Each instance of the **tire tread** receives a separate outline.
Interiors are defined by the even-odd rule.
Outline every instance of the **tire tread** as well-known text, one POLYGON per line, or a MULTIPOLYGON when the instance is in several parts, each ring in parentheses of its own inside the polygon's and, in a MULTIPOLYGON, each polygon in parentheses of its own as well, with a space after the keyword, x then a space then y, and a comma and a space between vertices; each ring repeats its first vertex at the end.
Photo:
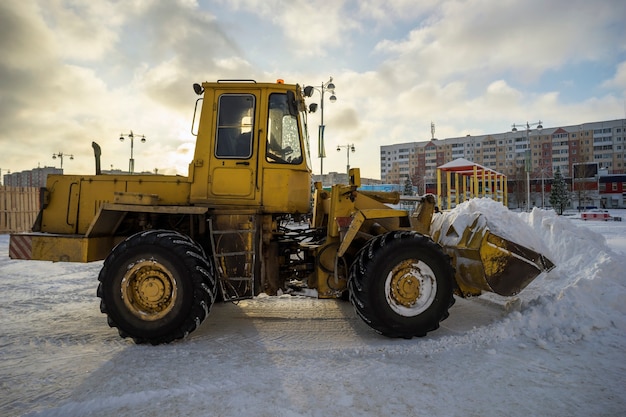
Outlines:
POLYGON ((439 328, 439 323, 449 316, 448 310, 454 303, 454 299, 452 289, 454 285, 454 272, 448 255, 444 253, 440 246, 427 236, 411 231, 393 231, 373 237, 356 255, 354 262, 351 266, 348 280, 349 298, 354 307, 357 314, 371 327, 379 333, 385 336, 395 338, 402 338, 423 337, 429 332, 439 328), (381 277, 372 276, 374 266, 385 262, 387 254, 408 246, 416 247, 420 250, 426 251, 434 257, 434 261, 443 273, 441 279, 445 280, 444 285, 439 284, 442 293, 438 295, 437 307, 434 312, 435 316, 425 324, 418 327, 400 326, 396 323, 391 323, 385 318, 380 316, 372 300, 376 299, 375 281, 381 277))
POLYGON ((108 326, 118 329, 119 335, 123 338, 130 337, 138 344, 149 343, 154 345, 167 343, 184 338, 196 329, 206 319, 215 300, 216 292, 216 280, 213 266, 202 247, 189 237, 176 231, 166 230, 150 230, 133 235, 117 245, 105 260, 98 277, 99 283, 96 295, 100 298, 100 311, 107 315, 108 326), (164 334, 152 337, 130 334, 122 322, 117 323, 110 313, 110 305, 107 301, 105 287, 111 284, 111 270, 121 256, 129 250, 142 246, 158 246, 175 255, 185 267, 187 271, 191 271, 190 277, 192 292, 192 304, 187 316, 183 318, 179 326, 164 334))

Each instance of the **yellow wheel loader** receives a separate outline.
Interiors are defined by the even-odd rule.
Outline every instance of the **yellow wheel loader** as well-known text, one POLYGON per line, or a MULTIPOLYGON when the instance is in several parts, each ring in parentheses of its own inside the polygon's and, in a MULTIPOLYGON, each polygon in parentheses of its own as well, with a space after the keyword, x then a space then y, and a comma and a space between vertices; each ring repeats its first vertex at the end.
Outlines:
POLYGON ((141 175, 109 175, 100 173, 100 147, 94 143, 96 175, 50 175, 42 195, 42 209, 31 233, 11 235, 9 251, 11 258, 75 262, 103 261, 97 293, 110 326, 137 343, 161 344, 184 338, 202 323, 216 300, 230 301, 299 288, 315 290, 320 298, 348 297, 360 317, 377 332, 390 337, 410 338, 437 329, 454 301, 453 294, 464 297, 490 291, 509 296, 520 291, 539 274, 554 267, 550 261, 534 251, 491 233, 484 222, 473 225, 470 230, 454 230, 454 225, 443 223, 431 230, 435 201, 433 195, 424 196, 414 212, 389 208, 400 200, 397 193, 361 192, 359 169, 350 170, 349 183, 326 189, 312 181, 307 122, 306 98, 313 89, 282 83, 258 83, 252 80, 223 80, 194 85, 197 98, 191 130, 197 137, 195 153, 186 176, 141 175))

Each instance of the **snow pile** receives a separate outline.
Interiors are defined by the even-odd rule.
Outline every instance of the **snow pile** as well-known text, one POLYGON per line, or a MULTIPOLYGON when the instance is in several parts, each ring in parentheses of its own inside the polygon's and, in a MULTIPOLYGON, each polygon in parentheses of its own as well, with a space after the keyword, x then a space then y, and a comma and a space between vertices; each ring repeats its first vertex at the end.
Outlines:
MULTIPOLYGON (((470 199, 460 204, 451 211, 435 216, 430 231, 437 230, 447 231, 450 224, 455 230, 460 236, 468 226, 479 231, 487 230, 506 239, 548 256, 547 249, 541 238, 532 228, 528 227, 527 221, 498 202, 488 198, 470 199)), ((440 243, 454 245, 456 236, 442 236, 440 243)))
MULTIPOLYGON (((508 339, 523 335, 530 337, 540 345, 546 342, 570 342, 591 337, 595 330, 615 327, 626 332, 626 289, 624 277, 626 262, 623 256, 614 252, 608 247, 604 236, 576 224, 570 219, 559 216, 554 212, 535 208, 531 213, 518 213, 510 211, 499 203, 489 199, 474 199, 459 205, 448 214, 457 230, 462 230, 479 216, 492 232, 533 249, 547 256, 557 267, 550 272, 542 274, 518 295, 517 309, 502 321, 484 328, 476 329, 470 337, 476 342, 484 343, 494 339, 508 339)), ((488 294, 481 297, 488 300, 497 300, 497 296, 488 294)))
POLYGON ((579 227, 571 221, 558 216, 554 213, 535 209, 531 214, 520 214, 550 249, 553 261, 558 267, 534 282, 521 294, 523 301, 522 310, 506 320, 503 326, 514 325, 519 328, 520 332, 541 342, 545 340, 552 341, 573 341, 591 336, 594 330, 615 327, 626 332, 626 289, 624 275, 626 264, 624 257, 612 251, 607 245, 604 237, 584 227, 579 227))
POLYGON ((492 230, 525 240, 531 236, 558 267, 540 276, 516 298, 458 299, 440 328, 424 338, 408 340, 382 338, 358 318, 348 302, 288 296, 268 297, 214 305, 208 320, 185 341, 159 346, 138 346, 122 339, 107 326, 95 296, 100 262, 85 264, 17 261, 8 259, 8 235, 0 235, 0 326, 0 390, 0 415, 46 416, 171 416, 175 415, 258 416, 378 416, 382 415, 483 416, 620 416, 626 408, 623 388, 626 384, 626 363, 623 349, 625 325, 624 257, 626 253, 626 222, 613 224, 587 223, 539 209, 527 214, 510 212, 492 201, 473 201, 452 213, 461 219, 472 210, 486 214, 492 230), (610 251, 609 247, 624 248, 623 255, 610 251), (603 231, 605 238, 589 229, 603 231))

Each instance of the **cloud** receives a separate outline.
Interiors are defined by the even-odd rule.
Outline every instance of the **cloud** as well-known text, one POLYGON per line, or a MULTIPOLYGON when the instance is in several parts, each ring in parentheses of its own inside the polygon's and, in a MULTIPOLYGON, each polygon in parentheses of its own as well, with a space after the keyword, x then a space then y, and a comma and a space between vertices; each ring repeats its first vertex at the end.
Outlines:
POLYGON ((42 20, 37 14, 38 8, 27 2, 0 2, 0 46, 4 56, 0 63, 0 87, 2 94, 0 101, 0 118, 5 126, 11 123, 12 117, 19 117, 20 107, 42 90, 45 78, 49 73, 50 67, 58 63, 54 54, 55 44, 50 40, 49 31, 42 20))
MULTIPOLYGON (((626 16, 626 2, 619 0, 586 1, 580 0, 427 1, 391 0, 382 5, 376 0, 351 1, 257 0, 172 1, 142 0, 93 2, 77 0, 24 0, 0 2, 0 45, 5 57, 0 63, 0 145, 3 151, 0 167, 26 169, 51 163, 52 152, 74 153, 75 159, 64 166, 70 172, 92 172, 91 140, 99 141, 103 150, 103 167, 128 167, 128 143, 117 141, 119 133, 132 130, 147 136, 147 142, 135 147, 136 168, 186 174, 195 139, 189 131, 196 97, 191 88, 191 83, 226 78, 241 78, 318 84, 333 74, 338 102, 326 105, 327 147, 356 143, 353 165, 364 167, 364 176, 379 176, 379 145, 430 139, 430 121, 435 122, 439 138, 508 130, 511 123, 535 117, 545 118, 545 125, 623 117, 623 95, 626 90, 626 30, 621 17, 626 16), (19 141, 24 146, 8 146, 19 141)), ((324 165, 327 169, 344 170, 345 157, 329 151, 324 165)), ((316 146, 319 113, 308 115, 313 151, 316 146)))
POLYGON ((536 80, 544 72, 561 68, 568 63, 607 58, 616 52, 608 40, 616 38, 615 32, 626 34, 619 22, 626 13, 626 3, 617 0, 592 3, 583 0, 531 1, 509 1, 470 0, 463 2, 445 2, 429 20, 416 27, 403 39, 386 39, 379 42, 375 49, 380 53, 387 55, 400 72, 436 81, 458 76, 479 80, 494 74, 506 72, 525 82, 536 80), (418 70, 409 71, 412 67, 418 70))
POLYGON ((603 82, 602 87, 610 89, 621 90, 621 93, 626 96, 626 62, 622 62, 617 66, 614 77, 610 79, 603 82))
MULTIPOLYGON (((2 94, 0 101, 0 122, 4 128, 0 132, 0 143, 5 144, 18 140, 28 148, 28 153, 36 152, 41 148, 42 136, 53 136, 59 126, 70 127, 76 120, 87 115, 99 107, 95 98, 106 90, 104 84, 90 69, 63 62, 52 30, 47 26, 41 15, 41 9, 31 2, 3 2, 0 11, 1 43, 7 57, 0 62, 0 87, 2 94)), ((8 152, 16 152, 11 148, 3 147, 8 152)), ((64 138, 68 136, 58 134, 64 138)))
MULTIPOLYGON (((91 140, 99 141, 103 149, 103 166, 125 167, 126 144, 115 141, 121 131, 132 129, 146 134, 151 139, 141 152, 148 151, 158 143, 174 152, 182 141, 192 140, 189 130, 194 96, 191 87, 192 82, 218 78, 218 74, 239 66, 241 73, 249 73, 247 63, 239 57, 235 43, 228 37, 209 12, 198 10, 197 4, 188 1, 168 2, 151 1, 107 2, 54 1, 42 3, 28 0, 19 2, 0 2, 0 45, 8 58, 0 61, 0 122, 3 126, 0 139, 4 152, 5 170, 27 155, 42 165, 48 165, 53 152, 73 153, 77 158, 63 167, 67 170, 92 171, 91 140), (15 149, 5 146, 16 139, 24 146, 15 149), (188 124, 182 129, 181 120, 188 124)), ((158 158, 157 163, 168 164, 167 158, 158 158)))
POLYGON ((308 58, 326 56, 332 50, 339 48, 348 48, 350 41, 349 32, 359 29, 360 25, 346 8, 346 1, 304 0, 289 1, 283 0, 240 0, 227 2, 233 10, 253 14, 279 28, 286 42, 278 44, 277 47, 297 56, 308 58))
POLYGON ((101 60, 112 53, 119 39, 120 28, 124 21, 124 14, 120 13, 120 4, 98 1, 83 1, 67 2, 59 0, 54 0, 45 3, 41 9, 41 16, 48 25, 48 29, 54 33, 54 37, 50 38, 56 42, 56 52, 62 58, 81 62, 101 60))
POLYGON ((414 0, 386 0, 382 6, 380 0, 361 0, 357 2, 358 4, 358 9, 360 17, 369 18, 373 19, 383 25, 390 25, 400 21, 404 21, 417 19, 436 9, 440 2, 436 0, 425 0, 417 2, 414 0))
MULTIPOLYGON (((436 137, 451 137, 471 134, 503 132, 520 117, 540 116, 556 124, 567 120, 576 123, 593 114, 600 121, 607 116, 593 110, 599 106, 606 110, 615 105, 610 96, 586 100, 575 105, 564 102, 556 86, 547 91, 539 83, 546 74, 562 71, 572 63, 607 62, 614 58, 617 38, 617 51, 624 51, 625 30, 620 17, 626 15, 626 3, 619 1, 607 1, 592 4, 585 1, 503 1, 471 0, 462 2, 441 2, 438 7, 425 8, 425 16, 416 13, 419 19, 402 37, 381 39, 374 47, 375 56, 382 61, 374 71, 361 74, 337 74, 337 84, 345 87, 347 79, 361 88, 350 88, 347 92, 359 105, 359 120, 361 126, 367 126, 365 134, 376 145, 428 140, 430 136, 430 121, 435 121, 437 128, 436 137)), ((362 11, 378 19, 393 13, 393 6, 378 11, 367 2, 362 11)), ((367 161, 363 166, 378 165, 378 154, 358 156, 367 161)), ((350 131, 338 123, 342 135, 350 135, 350 131)), ((330 110, 329 125, 335 121, 330 110)))

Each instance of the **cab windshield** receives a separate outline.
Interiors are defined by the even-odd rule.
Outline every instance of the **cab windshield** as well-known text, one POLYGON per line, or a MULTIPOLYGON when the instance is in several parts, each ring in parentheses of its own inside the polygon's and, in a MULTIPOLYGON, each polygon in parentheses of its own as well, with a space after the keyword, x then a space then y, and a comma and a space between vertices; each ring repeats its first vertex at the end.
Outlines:
POLYGON ((270 95, 269 102, 266 155, 266 160, 271 163, 288 164, 301 164, 303 157, 301 143, 299 138, 298 121, 296 116, 290 114, 287 94, 281 93, 274 93, 270 95))

